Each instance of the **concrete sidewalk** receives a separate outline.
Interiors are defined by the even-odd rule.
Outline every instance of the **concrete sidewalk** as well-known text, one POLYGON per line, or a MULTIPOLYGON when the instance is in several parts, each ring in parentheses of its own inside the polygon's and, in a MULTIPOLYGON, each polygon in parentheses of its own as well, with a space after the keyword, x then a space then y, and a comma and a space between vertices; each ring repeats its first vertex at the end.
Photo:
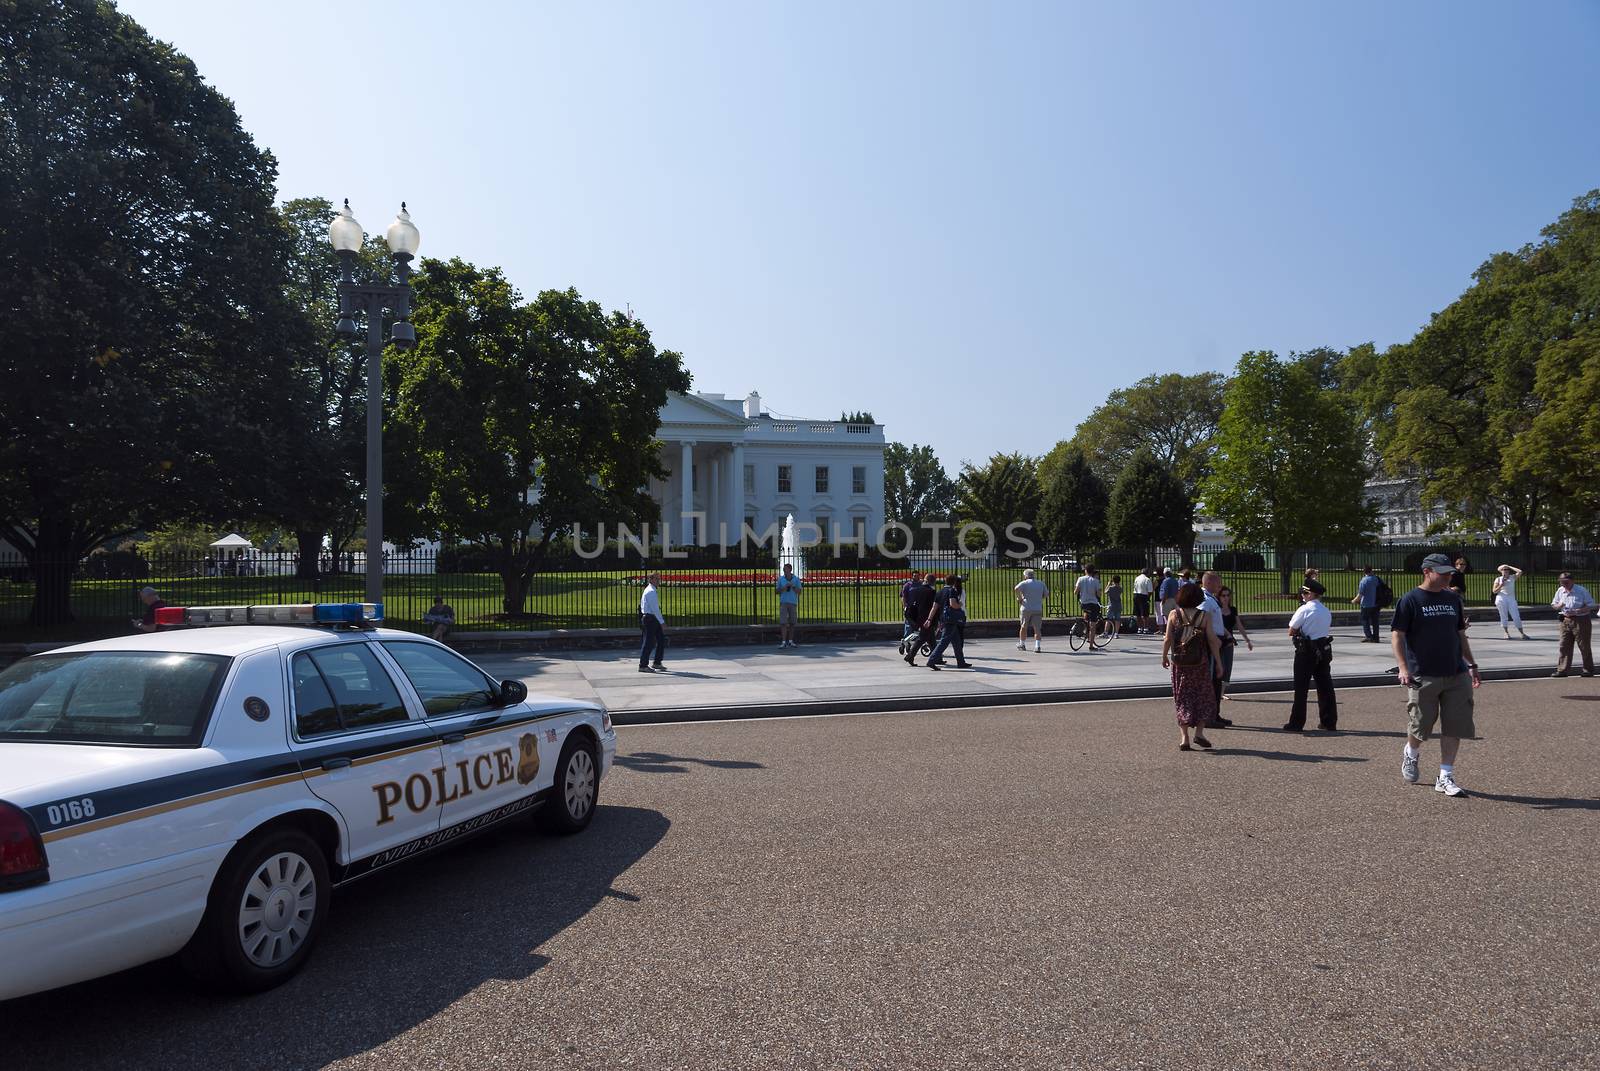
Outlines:
MULTIPOLYGON (((1170 676, 1160 666, 1160 637, 1124 635, 1103 650, 1071 652, 1064 638, 1048 638, 1044 652, 1017 651, 1014 639, 978 638, 965 645, 972 669, 956 670, 948 653, 943 671, 907 667, 892 643, 803 645, 792 649, 740 647, 668 648, 665 673, 639 674, 636 651, 580 651, 560 653, 477 653, 473 659, 496 676, 524 679, 531 691, 600 699, 621 723, 1078 701, 1170 695, 1170 676)), ((1546 676, 1555 668, 1557 631, 1552 622, 1529 624, 1531 640, 1503 639, 1497 625, 1478 623, 1469 634, 1482 674, 1491 678, 1546 676)), ((1255 651, 1238 646, 1231 690, 1237 692, 1280 690, 1292 684, 1292 645, 1282 628, 1254 634, 1255 651)), ((1347 685, 1391 682, 1394 660, 1386 631, 1380 644, 1362 644, 1358 628, 1335 628, 1334 677, 1347 685)))

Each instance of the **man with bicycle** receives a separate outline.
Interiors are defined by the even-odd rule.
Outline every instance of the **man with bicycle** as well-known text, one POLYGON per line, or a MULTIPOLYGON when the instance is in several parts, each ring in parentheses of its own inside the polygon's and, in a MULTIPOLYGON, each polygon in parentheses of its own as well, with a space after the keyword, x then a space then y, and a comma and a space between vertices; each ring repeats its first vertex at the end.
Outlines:
POLYGON ((1079 577, 1075 585, 1075 591, 1087 629, 1090 645, 1094 646, 1099 632, 1102 627, 1101 585, 1096 575, 1096 570, 1092 564, 1084 564, 1083 575, 1079 577))

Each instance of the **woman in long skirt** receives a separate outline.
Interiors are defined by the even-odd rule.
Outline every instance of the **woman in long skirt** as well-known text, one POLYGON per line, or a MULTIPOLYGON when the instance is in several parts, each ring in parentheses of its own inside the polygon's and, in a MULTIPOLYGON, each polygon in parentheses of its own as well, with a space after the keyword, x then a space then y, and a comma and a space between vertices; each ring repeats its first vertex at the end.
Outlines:
POLYGON ((1179 589, 1176 608, 1168 615, 1162 650, 1162 666, 1171 670, 1176 717, 1181 734, 1180 751, 1191 751, 1191 733, 1194 746, 1209 749, 1212 745, 1204 735, 1202 728, 1218 717, 1219 707, 1212 681, 1213 676, 1221 676, 1223 671, 1219 640, 1207 617, 1206 611, 1200 608, 1204 593, 1199 584, 1187 584, 1179 589), (1204 644, 1209 656, 1193 664, 1184 664, 1180 645, 1192 636, 1192 642, 1204 644))

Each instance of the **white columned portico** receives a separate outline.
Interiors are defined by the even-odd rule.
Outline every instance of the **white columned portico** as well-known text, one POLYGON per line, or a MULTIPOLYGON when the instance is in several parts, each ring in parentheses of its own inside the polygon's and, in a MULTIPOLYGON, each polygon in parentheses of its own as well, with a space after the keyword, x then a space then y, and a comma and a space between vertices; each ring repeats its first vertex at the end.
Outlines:
POLYGON ((675 534, 677 544, 685 546, 692 544, 693 506, 693 449, 696 444, 692 441, 682 441, 681 446, 681 457, 679 470, 681 506, 680 510, 679 525, 675 534))

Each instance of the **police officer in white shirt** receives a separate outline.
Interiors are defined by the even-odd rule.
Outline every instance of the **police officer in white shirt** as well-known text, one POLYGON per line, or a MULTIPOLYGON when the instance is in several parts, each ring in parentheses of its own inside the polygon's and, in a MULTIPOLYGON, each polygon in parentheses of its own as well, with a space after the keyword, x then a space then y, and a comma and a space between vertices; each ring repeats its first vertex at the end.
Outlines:
POLYGON ((1337 703, 1331 675, 1331 613, 1320 600, 1326 589, 1317 579, 1306 579, 1300 590, 1302 604, 1291 618, 1288 633, 1295 645, 1294 674, 1294 698, 1289 722, 1284 726, 1285 731, 1300 732, 1305 727, 1309 686, 1312 679, 1316 681, 1320 729, 1333 732, 1337 727, 1337 703))
POLYGON ((1559 585, 1551 604, 1560 617, 1560 637, 1557 667, 1552 677, 1566 677, 1570 671, 1574 644, 1579 648, 1583 662, 1582 677, 1594 676, 1594 668, 1591 647, 1592 619, 1596 610, 1596 602, 1584 586, 1576 584, 1570 572, 1561 572, 1559 579, 1559 585))
POLYGON ((659 574, 652 572, 646 575, 646 586, 640 601, 640 608, 642 639, 639 660, 639 672, 648 672, 667 669, 662 662, 666 641, 664 630, 664 616, 661 612, 656 584, 659 580, 659 574), (653 662, 649 659, 653 651, 653 662))

